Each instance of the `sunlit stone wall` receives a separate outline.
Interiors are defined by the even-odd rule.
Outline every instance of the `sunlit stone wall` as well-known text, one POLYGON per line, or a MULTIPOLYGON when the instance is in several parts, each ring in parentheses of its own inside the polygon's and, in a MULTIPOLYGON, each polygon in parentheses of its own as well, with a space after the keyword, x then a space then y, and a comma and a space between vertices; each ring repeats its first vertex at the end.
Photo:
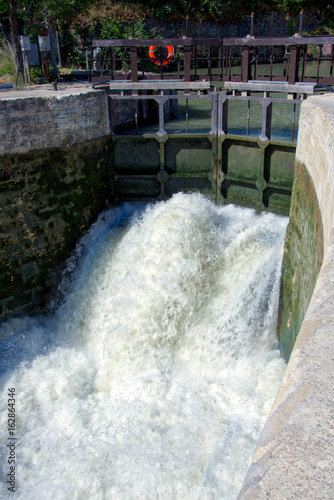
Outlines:
MULTIPOLYGON (((286 372, 275 401, 259 441, 249 470, 239 497, 243 499, 278 498, 334 498, 333 390, 334 382, 334 230, 334 95, 312 96, 302 104, 296 155, 297 174, 294 187, 294 200, 290 213, 290 226, 296 229, 287 233, 287 237, 297 241, 300 253, 299 260, 294 259, 290 273, 292 286, 304 307, 306 303, 302 296, 306 273, 313 273, 315 266, 320 265, 320 270, 312 296, 293 348, 286 372), (320 248, 323 244, 323 263, 311 261, 320 257, 320 248), (323 236, 319 227, 318 207, 322 224, 323 236), (301 186, 307 189, 302 193, 301 186), (313 246, 309 241, 313 237, 313 246)), ((293 244, 291 240, 286 247, 286 254, 293 244)), ((295 320, 291 314, 290 324, 295 320)))

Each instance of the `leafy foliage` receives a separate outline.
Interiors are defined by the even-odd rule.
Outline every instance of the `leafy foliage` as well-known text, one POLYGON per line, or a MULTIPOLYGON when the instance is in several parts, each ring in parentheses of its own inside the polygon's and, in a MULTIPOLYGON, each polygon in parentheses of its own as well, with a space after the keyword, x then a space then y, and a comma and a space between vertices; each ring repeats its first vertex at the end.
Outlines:
POLYGON ((12 58, 10 54, 6 49, 6 45, 5 41, 1 36, 0 38, 0 73, 1 77, 0 81, 4 80, 3 84, 4 82, 5 84, 7 75, 11 77, 7 80, 9 81, 13 81, 12 80, 15 76, 15 69, 14 64, 12 58))
MULTIPOLYGON (((145 29, 143 20, 136 20, 131 23, 123 23, 110 19, 102 21, 102 27, 98 38, 105 39, 126 39, 132 37, 142 39, 157 38, 154 31, 149 31, 145 29)), ((115 47, 114 52, 116 57, 120 59, 130 58, 129 57, 128 51, 120 47, 115 47)), ((148 58, 148 47, 141 47, 144 52, 144 57, 148 58)), ((123 61, 120 68, 124 69, 125 65, 123 61)), ((140 70, 141 63, 139 63, 139 68, 140 70)))
MULTIPOLYGON (((152 38, 156 36, 154 33, 145 31, 142 19, 150 17, 166 22, 175 19, 184 19, 187 15, 192 19, 210 19, 228 22, 236 21, 240 15, 274 10, 278 10, 295 18, 302 9, 310 11, 325 21, 327 27, 333 30, 334 4, 331 0, 177 0, 168 0, 164 3, 158 0, 0 0, 0 27, 7 40, 10 40, 9 4, 14 5, 18 33, 30 35, 32 41, 36 42, 45 21, 50 21, 57 28, 61 51, 62 63, 71 66, 85 65, 85 50, 89 47, 91 38, 127 38, 133 36, 133 28, 135 38, 152 38), (133 19, 134 25, 128 19, 133 19)), ((116 49, 118 57, 122 58, 125 54, 124 49, 116 49)), ((293 30, 293 21, 290 20, 290 35, 293 30)), ((148 55, 145 47, 145 57, 148 55)))
POLYGON ((135 20, 134 23, 123 23, 110 19, 108 20, 102 20, 102 28, 100 34, 100 39, 123 39, 128 38, 134 36, 135 38, 146 39, 154 36, 154 32, 149 32, 145 30, 144 23, 142 20, 135 20))

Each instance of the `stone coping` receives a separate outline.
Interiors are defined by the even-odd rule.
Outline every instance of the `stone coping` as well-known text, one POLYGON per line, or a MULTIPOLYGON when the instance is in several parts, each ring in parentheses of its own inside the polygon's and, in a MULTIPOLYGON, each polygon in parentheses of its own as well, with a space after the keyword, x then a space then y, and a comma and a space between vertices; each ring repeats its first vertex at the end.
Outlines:
POLYGON ((29 86, 13 88, 3 89, 0 88, 0 100, 16 99, 36 97, 58 97, 66 95, 75 95, 92 92, 100 92, 102 90, 94 89, 91 83, 66 82, 68 83, 61 83, 57 85, 58 90, 55 90, 52 84, 33 85, 29 86))
POLYGON ((91 85, 85 84, 69 84, 59 85, 56 91, 51 83, 46 85, 0 90, 0 115, 2 119, 0 123, 0 154, 13 154, 27 152, 33 150, 68 146, 88 140, 97 139, 110 135, 109 112, 107 94, 103 91, 93 89, 91 85))
POLYGON ((318 200, 323 223, 324 241, 324 259, 313 295, 276 398, 260 438, 242 489, 238 498, 243 499, 334 498, 334 405, 333 401, 334 373, 334 172, 334 95, 326 95, 309 97, 302 105, 296 154, 296 160, 305 166, 313 181, 318 200))

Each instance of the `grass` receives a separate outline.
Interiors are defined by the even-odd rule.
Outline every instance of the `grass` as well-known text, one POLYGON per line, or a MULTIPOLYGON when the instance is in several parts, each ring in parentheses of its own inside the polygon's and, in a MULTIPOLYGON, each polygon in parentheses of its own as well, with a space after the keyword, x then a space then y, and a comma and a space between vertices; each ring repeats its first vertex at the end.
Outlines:
POLYGON ((0 39, 0 84, 6 83, 15 82, 16 76, 15 68, 12 56, 8 47, 4 39, 0 39))
POLYGON ((147 18, 153 16, 153 11, 138 4, 125 1, 124 2, 109 0, 99 0, 91 6, 86 14, 80 14, 77 19, 79 22, 88 23, 100 22, 104 19, 112 19, 121 22, 129 22, 133 20, 138 20, 147 18))

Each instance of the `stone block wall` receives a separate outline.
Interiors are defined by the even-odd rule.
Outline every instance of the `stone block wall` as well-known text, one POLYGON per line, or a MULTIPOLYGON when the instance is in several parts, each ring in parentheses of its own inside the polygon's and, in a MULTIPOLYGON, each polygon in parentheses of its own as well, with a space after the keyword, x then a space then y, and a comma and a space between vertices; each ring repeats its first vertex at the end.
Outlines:
POLYGON ((104 209, 115 200, 112 173, 112 129, 134 124, 135 113, 141 122, 157 118, 157 103, 146 103, 142 101, 120 102, 111 100, 104 91, 85 86, 60 86, 56 92, 50 85, 39 89, 17 89, 1 94, 0 107, 0 321, 19 314, 36 314, 46 310, 60 280, 65 261, 79 239, 104 209))
MULTIPOLYGON (((188 36, 195 38, 216 38, 243 37, 250 33, 250 29, 251 23, 249 15, 244 15, 238 23, 223 22, 197 21, 189 20, 189 27, 188 36)), ((254 36, 258 37, 269 36, 290 36, 299 31, 299 17, 288 19, 284 13, 273 12, 265 15, 255 13, 254 20, 254 36)), ((178 38, 186 35, 186 21, 171 21, 167 23, 151 20, 145 20, 145 26, 147 30, 155 30, 156 34, 164 38, 178 38)), ((310 12, 305 12, 303 16, 303 31, 309 31, 314 29, 321 24, 320 20, 310 12)))
MULTIPOLYGON (((295 229, 286 236, 292 240, 286 244, 286 252, 290 252, 294 240, 298 243, 294 253, 299 252, 299 259, 291 258, 290 281, 296 298, 300 298, 298 314, 305 314, 292 351, 288 366, 269 416, 261 435, 238 499, 283 498, 334 498, 334 490, 333 390, 334 380, 334 313, 333 300, 334 278, 334 95, 328 95, 309 97, 301 107, 296 157, 297 173, 294 190, 296 203, 292 207, 290 213, 290 226, 295 229), (308 307, 304 298, 305 273, 311 275, 320 263, 320 270, 308 307), (323 247, 323 263, 319 261, 319 247, 323 247), (322 222, 322 234, 318 228, 322 222)), ((297 301, 291 307, 298 307, 297 301)), ((296 319, 291 316, 290 323, 296 319)))
POLYGON ((107 105, 107 96, 104 92, 94 91, 78 91, 74 90, 70 92, 61 90, 57 91, 43 91, 34 96, 32 92, 12 93, 4 95, 0 102, 0 154, 11 154, 49 148, 64 147, 77 143, 95 139, 109 135, 109 117, 107 105))
POLYGON ((285 249, 282 268, 282 283, 281 287, 278 331, 281 353, 287 361, 290 356, 310 302, 323 260, 323 231, 322 220, 317 198, 312 179, 304 164, 295 161, 294 180, 290 211, 293 215, 290 219, 286 234, 285 249))
POLYGON ((110 164, 110 131, 108 99, 105 93, 88 89, 75 89, 54 91, 46 88, 35 95, 33 91, 18 90, 3 94, 0 103, 0 207, 0 321, 13 315, 44 312, 59 282, 64 262, 80 237, 88 228, 100 212, 112 202, 113 192, 110 164))
POLYGON ((49 300, 61 278, 61 272, 66 259, 80 237, 89 227, 99 213, 110 204, 113 194, 109 162, 110 156, 110 138, 102 138, 92 141, 86 141, 63 148, 50 148, 12 155, 8 154, 0 156, 0 321, 13 315, 44 312, 48 306, 49 300))

